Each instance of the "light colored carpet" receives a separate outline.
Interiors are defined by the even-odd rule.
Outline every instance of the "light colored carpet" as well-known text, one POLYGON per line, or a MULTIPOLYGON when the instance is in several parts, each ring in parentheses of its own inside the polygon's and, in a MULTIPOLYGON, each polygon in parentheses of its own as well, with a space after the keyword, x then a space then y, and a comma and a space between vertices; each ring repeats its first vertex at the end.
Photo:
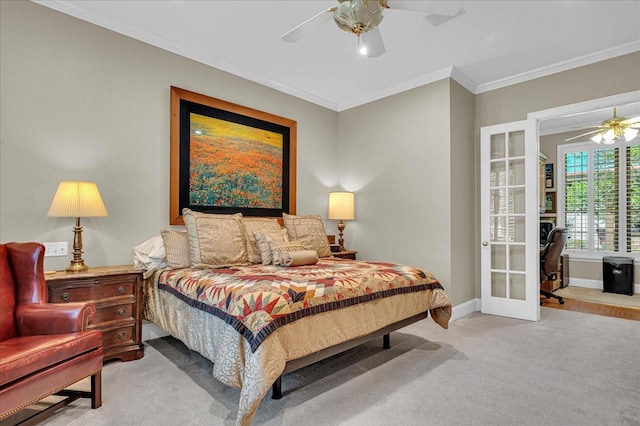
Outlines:
POLYGON ((568 287, 560 288, 553 293, 563 297, 578 300, 582 300, 592 302, 635 307, 640 308, 640 294, 635 294, 632 296, 621 294, 605 292, 601 290, 572 286, 566 286, 568 287))
MULTIPOLYGON (((541 307, 542 321, 530 322, 475 313, 454 322, 445 331, 427 319, 391 334, 392 349, 381 350, 381 342, 375 341, 283 377, 284 396, 281 400, 263 399, 253 425, 519 425, 574 425, 587 426, 640 425, 640 367, 638 361, 640 350, 640 323, 633 321, 541 307)), ((234 423, 239 392, 226 387, 211 377, 211 363, 172 338, 150 340, 144 358, 138 361, 109 363, 103 370, 103 407, 92 411, 86 401, 76 401, 47 422, 46 426, 123 425, 229 425, 234 423)))

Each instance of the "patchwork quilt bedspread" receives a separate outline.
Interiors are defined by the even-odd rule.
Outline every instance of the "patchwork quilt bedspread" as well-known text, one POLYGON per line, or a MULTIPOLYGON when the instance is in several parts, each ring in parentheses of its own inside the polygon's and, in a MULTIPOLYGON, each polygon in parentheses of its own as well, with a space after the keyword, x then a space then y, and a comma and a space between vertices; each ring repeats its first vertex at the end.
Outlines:
POLYGON ((157 287, 172 294, 191 306, 214 315, 233 327, 249 342, 252 351, 256 350, 266 337, 278 328, 295 320, 322 312, 326 312, 394 295, 443 288, 433 275, 421 269, 404 265, 378 262, 353 262, 340 259, 321 259, 317 264, 297 267, 282 267, 271 265, 240 266, 216 269, 191 269, 169 270, 162 273, 157 287))
POLYGON ((334 258, 322 258, 316 265, 292 267, 257 265, 212 269, 185 269, 156 271, 144 284, 144 317, 153 322, 213 362, 213 376, 226 385, 240 390, 236 425, 243 426, 250 424, 261 400, 284 370, 286 363, 338 344, 370 334, 391 324, 427 311, 435 322, 447 329, 451 313, 451 304, 440 283, 428 271, 404 265, 376 262, 365 262, 334 258))

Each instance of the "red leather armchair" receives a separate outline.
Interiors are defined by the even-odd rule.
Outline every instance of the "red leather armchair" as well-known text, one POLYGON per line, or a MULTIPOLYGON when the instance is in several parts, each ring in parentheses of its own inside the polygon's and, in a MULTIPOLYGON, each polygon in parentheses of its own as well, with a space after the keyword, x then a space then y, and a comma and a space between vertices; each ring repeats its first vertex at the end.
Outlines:
POLYGON ((91 408, 101 407, 101 374, 103 361, 102 338, 100 330, 87 330, 88 324, 95 314, 96 306, 92 303, 73 303, 57 304, 47 303, 47 289, 43 269, 44 247, 37 243, 0 243, 0 420, 10 416, 43 398, 53 394, 64 395, 65 399, 29 419, 39 421, 53 414, 55 410, 81 397, 91 398, 91 408), (91 392, 63 390, 67 387, 91 375, 91 392))

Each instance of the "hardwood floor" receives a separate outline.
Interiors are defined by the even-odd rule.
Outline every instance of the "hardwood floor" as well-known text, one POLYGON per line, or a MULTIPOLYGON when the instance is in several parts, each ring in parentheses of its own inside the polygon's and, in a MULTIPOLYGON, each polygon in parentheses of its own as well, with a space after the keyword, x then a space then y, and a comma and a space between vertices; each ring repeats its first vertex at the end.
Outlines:
POLYGON ((546 299, 545 297, 541 297, 542 306, 551 308, 582 312, 605 316, 620 318, 631 320, 640 321, 640 308, 629 306, 613 305, 573 299, 564 298, 564 304, 560 304, 557 299, 546 299))

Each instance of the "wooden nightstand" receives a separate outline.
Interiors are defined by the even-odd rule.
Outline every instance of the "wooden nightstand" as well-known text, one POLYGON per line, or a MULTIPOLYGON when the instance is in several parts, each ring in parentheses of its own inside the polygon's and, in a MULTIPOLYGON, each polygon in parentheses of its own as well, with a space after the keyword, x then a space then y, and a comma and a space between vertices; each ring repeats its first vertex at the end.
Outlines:
POLYGON ((48 286, 48 301, 54 303, 85 301, 95 302, 97 310, 96 314, 90 323, 89 328, 101 329, 104 352, 104 361, 117 358, 123 361, 128 361, 142 358, 144 354, 144 347, 141 341, 141 325, 142 318, 141 295, 142 272, 134 269, 131 265, 104 267, 91 268, 85 273, 67 273, 62 271, 44 276, 48 286))
POLYGON ((356 260, 356 257, 357 251, 347 250, 344 251, 331 253, 335 257, 337 257, 347 259, 356 260))

